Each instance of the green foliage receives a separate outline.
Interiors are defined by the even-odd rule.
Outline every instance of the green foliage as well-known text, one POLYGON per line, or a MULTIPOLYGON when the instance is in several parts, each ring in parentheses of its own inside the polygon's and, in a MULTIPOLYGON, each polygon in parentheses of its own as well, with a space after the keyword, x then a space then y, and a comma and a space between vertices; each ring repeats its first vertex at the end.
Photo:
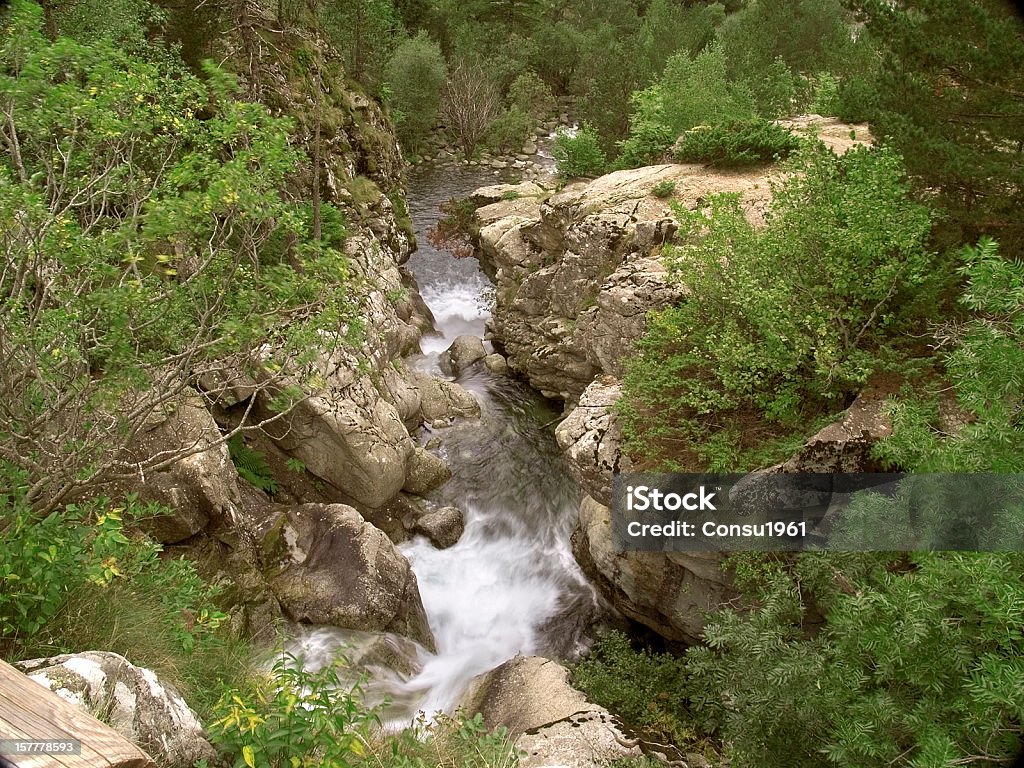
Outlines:
POLYGON ((18 147, 0 163, 0 213, 9 268, 0 272, 0 323, 5 329, 0 391, 7 406, 0 414, 0 457, 28 473, 28 501, 38 510, 51 511, 69 491, 104 478, 134 476, 174 457, 165 455, 138 465, 130 444, 141 423, 184 394, 208 365, 256 374, 253 361, 262 359, 257 378, 279 389, 278 408, 288 408, 299 384, 309 378, 316 345, 339 334, 354 309, 344 289, 348 265, 339 251, 308 239, 302 204, 284 192, 300 158, 291 145, 291 123, 271 116, 261 105, 237 101, 231 76, 210 66, 206 81, 134 56, 102 40, 86 46, 62 37, 52 44, 41 35, 39 7, 24 0, 14 2, 0 46, 4 66, 0 81, 18 147))
POLYGON ((416 151, 420 149, 425 138, 436 125, 442 90, 448 75, 448 69, 438 44, 422 31, 414 37, 406 40, 397 45, 385 68, 385 76, 390 95, 390 104, 400 140, 407 151, 416 151))
POLYGON ((555 104, 550 88, 533 70, 527 70, 515 78, 508 90, 508 100, 512 108, 525 113, 535 120, 543 120, 554 110, 555 104))
POLYGON ((147 47, 146 43, 147 29, 161 25, 166 15, 148 0, 66 0, 51 10, 52 24, 60 34, 70 37, 81 43, 90 44, 106 39, 118 46, 137 53, 144 53, 147 47))
POLYGON ((718 124, 714 126, 695 128, 685 134, 675 153, 677 161, 691 163, 701 163, 723 167, 740 167, 773 162, 787 157, 800 146, 800 140, 784 127, 763 119, 755 119, 746 121, 718 124))
POLYGON ((793 563, 757 564, 749 589, 756 608, 749 612, 726 610, 715 614, 705 631, 707 646, 690 649, 687 656, 688 691, 709 729, 720 737, 733 764, 806 767, 859 765, 864 767, 946 765, 1005 760, 1016 752, 1024 707, 1024 657, 1020 640, 1024 593, 1019 586, 1024 567, 1021 554, 934 553, 908 556, 902 562, 875 555, 805 554, 793 563), (809 596, 828 619, 822 630, 809 638, 802 628, 809 596))
MULTIPOLYGON (((736 195, 712 196, 706 211, 675 208, 680 224, 680 245, 665 253, 673 280, 687 288, 689 298, 651 317, 637 357, 629 364, 621 410, 630 451, 649 456, 719 456, 728 460, 736 452, 723 449, 722 440, 739 450, 800 428, 822 412, 837 410, 847 395, 858 390, 892 352, 895 335, 919 321, 935 291, 934 256, 923 247, 931 225, 928 210, 909 201, 899 158, 889 151, 854 149, 839 159, 819 145, 801 150, 792 165, 795 175, 776 187, 765 227, 757 230, 747 221, 736 195)), ((717 470, 734 470, 740 467, 715 464, 717 470)))
POLYGON ((651 190, 651 194, 656 197, 664 199, 672 196, 676 189, 676 184, 674 181, 666 180, 654 185, 651 190))
POLYGON ((343 3, 324 3, 319 10, 320 27, 344 57, 347 74, 355 80, 375 86, 380 83, 385 65, 395 45, 398 22, 396 11, 392 0, 349 0, 343 3))
POLYGON ((605 170, 607 162, 596 131, 589 125, 585 123, 579 129, 575 136, 560 134, 556 137, 553 152, 559 172, 564 178, 600 176, 605 170))
POLYGON ((266 456, 262 452, 247 445, 241 434, 237 434, 227 441, 231 458, 240 476, 255 487, 273 495, 278 489, 278 484, 267 461, 266 456))
POLYGON ((208 726, 211 740, 226 756, 233 768, 292 768, 296 766, 354 766, 369 753, 371 728, 379 723, 378 712, 363 705, 361 682, 344 682, 338 665, 329 665, 316 672, 306 671, 296 664, 294 657, 286 656, 276 662, 269 678, 255 680, 249 690, 226 690, 218 706, 221 716, 208 726))
POLYGON ((853 80, 844 96, 871 124, 875 135, 904 154, 910 174, 945 213, 938 234, 945 248, 976 241, 983 233, 998 237, 1005 253, 1018 258, 1024 251, 1024 197, 1017 192, 1024 187, 1024 163, 1020 162, 1020 149, 1024 144, 1024 122, 1020 118, 1020 96, 1024 75, 1024 24, 1015 5, 1003 0, 982 0, 968 4, 954 0, 919 0, 893 5, 882 0, 857 0, 852 4, 866 26, 865 35, 872 43, 877 64, 853 80))
POLYGON ((974 314, 967 321, 947 328, 950 344, 944 359, 957 402, 970 413, 952 433, 940 416, 941 395, 903 397, 892 404, 894 435, 878 447, 879 456, 891 464, 923 472, 1024 472, 1024 432, 1021 427, 1021 414, 1024 407, 1024 321, 1024 264, 999 257, 997 243, 985 238, 974 247, 963 248, 961 273, 968 279, 960 303, 974 314))
POLYGON ((534 122, 529 113, 518 107, 511 107, 491 123, 486 136, 486 143, 493 150, 499 152, 517 152, 529 137, 534 126, 534 122))
POLYGON ((678 744, 692 740, 694 734, 684 692, 685 669, 682 658, 665 653, 654 653, 645 649, 635 649, 625 635, 619 632, 610 632, 599 639, 589 654, 571 667, 571 682, 586 694, 588 699, 605 707, 623 719, 626 725, 643 733, 646 738, 663 743, 667 741, 678 744))

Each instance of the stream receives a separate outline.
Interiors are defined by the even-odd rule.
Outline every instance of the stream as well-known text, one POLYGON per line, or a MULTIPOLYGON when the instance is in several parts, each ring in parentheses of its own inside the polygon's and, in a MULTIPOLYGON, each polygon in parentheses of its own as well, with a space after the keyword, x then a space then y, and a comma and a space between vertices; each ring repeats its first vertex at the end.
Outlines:
MULTIPOLYGON (((440 429, 425 425, 418 437, 422 445, 430 442, 451 467, 453 479, 427 497, 429 507, 456 506, 465 513, 466 530, 458 543, 442 551, 420 536, 400 546, 416 574, 423 604, 438 646, 436 655, 418 647, 417 672, 409 676, 378 668, 369 691, 392 701, 389 719, 397 726, 418 714, 454 710, 469 681, 518 654, 571 658, 585 648, 590 631, 602 612, 599 597, 580 570, 571 552, 570 539, 581 499, 554 438, 554 422, 560 412, 521 381, 492 373, 478 362, 455 380, 476 395, 483 411, 480 419, 463 419, 440 429)), ((417 168, 408 181, 408 201, 419 247, 407 264, 435 318, 436 334, 423 336, 422 353, 408 364, 441 377, 437 358, 460 334, 483 336, 491 285, 474 258, 459 259, 431 245, 426 235, 440 215, 439 206, 448 199, 466 197, 478 187, 500 182, 489 169, 469 165, 417 168)), ((320 627, 299 640, 297 649, 310 663, 324 658, 345 641, 344 633, 320 627)))

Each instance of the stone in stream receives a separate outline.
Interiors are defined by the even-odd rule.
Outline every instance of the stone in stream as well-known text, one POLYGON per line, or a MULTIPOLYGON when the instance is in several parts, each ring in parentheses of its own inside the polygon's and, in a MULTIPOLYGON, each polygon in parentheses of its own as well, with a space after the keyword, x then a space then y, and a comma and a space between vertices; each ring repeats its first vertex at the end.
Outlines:
POLYGON ((494 353, 484 357, 484 363, 486 368, 493 373, 501 375, 508 373, 509 369, 506 359, 500 354, 494 353))
POLYGON ((409 464, 408 472, 403 490, 407 492, 421 496, 442 485, 450 479, 452 474, 447 464, 439 457, 421 447, 417 447, 409 464))
POLYGON ((433 425, 439 421, 443 427, 445 420, 460 417, 479 417, 481 412, 480 406, 473 394, 456 383, 434 377, 427 374, 415 372, 411 374, 414 385, 419 389, 421 414, 424 421, 433 425))
POLYGON ((292 621, 317 624, 326 624, 349 629, 390 631, 406 636, 432 650, 435 644, 421 601, 416 577, 404 555, 398 551, 385 534, 369 523, 353 508, 342 504, 305 504, 289 507, 276 506, 267 509, 262 520, 249 522, 259 542, 267 581, 284 612, 292 621))
POLYGON ((421 517, 416 521, 414 531, 424 535, 439 549, 445 549, 454 545, 459 539, 464 531, 465 525, 463 512, 455 507, 448 506, 426 514, 421 517))
POLYGON ((161 681, 151 670, 133 665, 120 655, 104 651, 88 651, 19 662, 14 665, 34 680, 79 707, 102 719, 123 736, 144 750, 162 766, 169 768, 190 768, 198 760, 216 761, 216 752, 207 740, 200 720, 173 687, 161 681))
POLYGON ((440 357, 439 362, 442 370, 450 375, 456 376, 477 361, 483 359, 487 353, 483 345, 482 339, 476 336, 468 335, 461 335, 455 339, 451 346, 440 357))

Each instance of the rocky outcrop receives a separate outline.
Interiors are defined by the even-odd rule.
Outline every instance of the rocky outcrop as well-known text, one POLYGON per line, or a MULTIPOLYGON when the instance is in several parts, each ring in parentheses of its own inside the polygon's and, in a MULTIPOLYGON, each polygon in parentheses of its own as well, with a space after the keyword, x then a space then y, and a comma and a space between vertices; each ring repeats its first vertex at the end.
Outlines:
MULTIPOLYGON (((662 165, 616 172, 588 182, 575 183, 550 196, 520 196, 491 203, 476 210, 481 259, 496 281, 496 304, 490 330, 506 350, 510 366, 523 372, 534 386, 548 396, 575 401, 598 372, 622 375, 621 362, 643 331, 647 311, 664 307, 681 298, 683 288, 669 283, 664 265, 656 258, 658 249, 676 228, 667 202, 650 194, 657 183, 675 182, 677 202, 693 209, 704 196, 717 192, 741 192, 750 218, 760 221, 770 195, 766 173, 715 173, 696 166, 662 165)), ((495 193, 478 194, 481 199, 490 199, 495 193)), ((511 187, 504 194, 510 197, 518 193, 511 187)))
POLYGON ((613 473, 630 471, 630 460, 620 451, 621 431, 613 410, 615 404, 621 395, 621 387, 618 381, 609 376, 602 376, 591 383, 583 393, 578 404, 556 428, 556 440, 566 456, 571 474, 585 492, 606 506, 611 504, 611 486, 613 473))
POLYGON ((86 652, 20 662, 15 664, 32 679, 79 707, 102 719, 123 736, 147 752, 162 766, 169 768, 191 768, 197 760, 217 761, 216 752, 206 739, 202 724, 174 688, 160 681, 151 670, 133 665, 120 655, 102 651, 86 652))
POLYGON ((541 657, 524 657, 520 656, 473 680, 462 701, 462 708, 469 714, 481 713, 488 727, 505 726, 518 749, 525 753, 518 762, 522 768, 539 768, 543 766, 565 766, 573 768, 598 768, 618 759, 641 756, 639 748, 627 746, 628 740, 607 710, 588 701, 584 695, 569 685, 567 669, 555 662, 541 657))
POLYGON ((725 554, 713 552, 619 552, 613 544, 611 514, 609 508, 587 496, 582 502, 578 527, 573 536, 574 555, 584 571, 622 614, 649 627, 666 639, 688 643, 697 643, 704 626, 704 615, 738 597, 730 576, 722 567, 725 554))
POLYGON ((274 507, 268 509, 262 519, 248 521, 259 541, 267 581, 286 615, 294 621, 352 629, 390 631, 410 638, 433 650, 434 642, 420 598, 417 580, 407 561, 383 532, 365 521, 355 509, 341 504, 307 504, 288 508, 274 507))

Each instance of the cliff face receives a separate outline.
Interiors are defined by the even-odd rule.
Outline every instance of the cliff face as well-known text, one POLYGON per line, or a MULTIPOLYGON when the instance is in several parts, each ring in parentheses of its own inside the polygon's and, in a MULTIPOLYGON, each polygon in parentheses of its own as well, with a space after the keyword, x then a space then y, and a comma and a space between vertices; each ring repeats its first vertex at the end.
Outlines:
MULTIPOLYGON (((738 193, 747 218, 756 226, 763 223, 774 181, 782 178, 779 168, 771 166, 750 171, 726 171, 698 165, 665 164, 615 172, 590 181, 574 182, 556 193, 533 184, 485 188, 474 194, 480 259, 496 281, 496 302, 490 331, 507 352, 509 363, 546 396, 566 401, 566 416, 555 433, 574 477, 585 493, 573 542, 576 558, 589 576, 621 612, 674 641, 697 642, 706 612, 737 597, 717 553, 618 553, 611 542, 611 481, 613 473, 629 471, 631 464, 620 448, 621 434, 615 411, 625 366, 646 327, 647 314, 682 301, 701 301, 683 286, 669 281, 661 250, 677 231, 669 201, 694 211, 713 193, 738 193), (667 199, 654 195, 655 188, 672 190, 667 199)), ((869 414, 873 429, 853 439, 839 428, 816 435, 784 471, 818 470, 835 465, 851 471, 850 458, 887 429, 876 408, 869 414)), ((811 129, 838 154, 856 143, 872 141, 867 128, 809 116, 787 122, 793 130, 811 129)))

